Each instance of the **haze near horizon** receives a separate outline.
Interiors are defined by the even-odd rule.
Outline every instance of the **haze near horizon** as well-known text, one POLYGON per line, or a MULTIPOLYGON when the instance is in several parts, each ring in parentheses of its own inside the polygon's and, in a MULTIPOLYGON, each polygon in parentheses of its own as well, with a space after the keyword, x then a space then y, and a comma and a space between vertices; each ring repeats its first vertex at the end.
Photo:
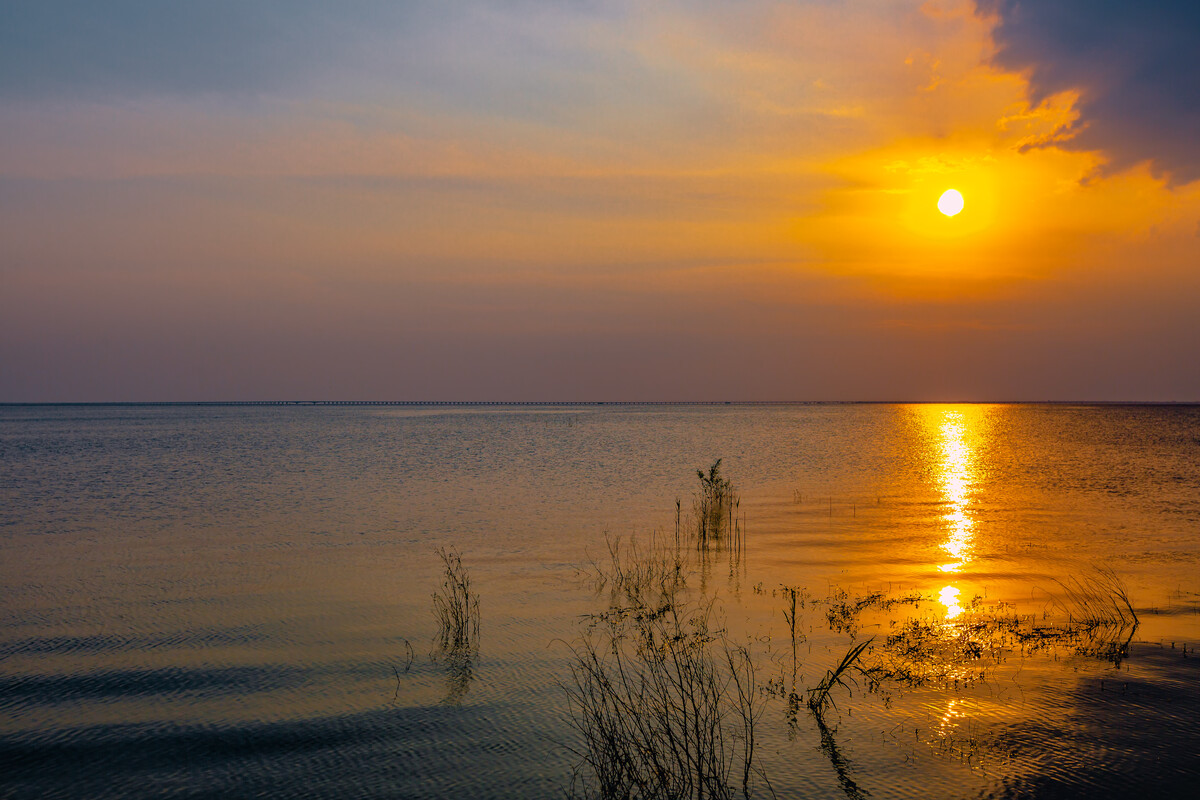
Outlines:
POLYGON ((439 400, 1200 400, 1195 342, 1200 341, 1200 5, 1183 2, 1125 4, 1066 1, 695 3, 343 2, 105 3, 0 1, 0 402, 318 399, 439 400), (938 205, 951 189, 962 195, 959 212, 938 205))

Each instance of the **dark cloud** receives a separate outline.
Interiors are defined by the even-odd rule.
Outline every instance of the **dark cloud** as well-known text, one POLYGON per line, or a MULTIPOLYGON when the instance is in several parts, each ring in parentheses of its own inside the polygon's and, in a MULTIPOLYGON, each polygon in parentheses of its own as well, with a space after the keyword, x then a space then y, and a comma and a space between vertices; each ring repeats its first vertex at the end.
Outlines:
POLYGON ((1200 30, 1200 3, 1195 0, 1152 0, 1140 3, 1127 0, 978 0, 981 12, 998 14, 1001 20, 995 32, 999 64, 1008 69, 1031 70, 1033 92, 1039 97, 1069 89, 1080 89, 1084 128, 1070 146, 1103 151, 1112 159, 1111 168, 1117 169, 1148 159, 1178 183, 1200 178, 1200 30))
POLYGON ((301 82, 351 50, 374 28, 401 26, 409 4, 379 0, 351 0, 337 4, 306 0, 207 0, 192 2, 145 0, 0 0, 0 95, 11 98, 122 96, 150 93, 184 94, 268 91, 301 82))

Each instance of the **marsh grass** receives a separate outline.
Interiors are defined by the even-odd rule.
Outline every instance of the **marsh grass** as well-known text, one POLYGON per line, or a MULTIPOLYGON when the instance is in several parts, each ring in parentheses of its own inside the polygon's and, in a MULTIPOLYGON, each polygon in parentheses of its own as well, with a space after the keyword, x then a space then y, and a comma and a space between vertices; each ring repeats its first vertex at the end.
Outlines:
MULTIPOLYGON (((588 569, 598 591, 608 591, 605 610, 586 616, 586 631, 571 645, 570 680, 564 683, 575 740, 567 747, 577 758, 568 795, 591 798, 727 798, 772 792, 756 753, 756 729, 764 708, 781 708, 788 740, 796 740, 809 716, 843 793, 850 798, 869 797, 836 739, 842 716, 852 714, 859 695, 876 695, 889 710, 895 697, 908 690, 959 692, 1002 673, 999 665, 1043 654, 1058 661, 1066 651, 1119 664, 1127 655, 1139 619, 1124 584, 1110 568, 1056 581, 1058 588, 1042 614, 1018 614, 1014 605, 974 598, 949 617, 930 595, 872 592, 856 597, 832 588, 825 599, 814 599, 803 587, 782 585, 770 594, 782 598, 785 648, 790 644, 790 682, 787 674, 786 651, 771 655, 771 634, 758 635, 781 671, 759 686, 756 656, 711 622, 724 613, 708 590, 715 558, 729 554, 732 597, 738 598, 745 540, 738 496, 719 459, 698 474, 690 515, 681 499, 675 501, 674 533, 652 535, 648 544, 606 536, 606 553, 588 569), (847 648, 812 686, 801 675, 798 645, 807 640, 799 619, 809 606, 822 610, 830 632, 848 636, 847 648), (906 619, 894 611, 902 604, 920 610, 906 619), (880 634, 858 641, 863 627, 882 629, 880 634)), ((997 753, 985 734, 931 741, 938 751, 974 766, 997 753)), ((762 582, 753 586, 755 595, 764 594, 762 582)))
POLYGON ((462 563, 460 554, 454 548, 439 548, 435 551, 443 563, 444 572, 442 586, 433 595, 434 612, 439 624, 437 645, 444 651, 472 649, 477 642, 479 634, 479 597, 471 591, 470 575, 462 563))
POLYGON ((693 502, 693 519, 685 522, 682 501, 675 501, 675 537, 653 536, 645 546, 634 538, 606 537, 606 556, 590 560, 587 570, 598 592, 608 592, 606 609, 587 616, 585 632, 571 645, 570 680, 565 684, 571 723, 579 737, 569 748, 578 758, 569 795, 590 798, 748 798, 771 787, 757 764, 755 730, 763 695, 756 683, 756 664, 748 648, 732 641, 724 629, 713 625, 716 598, 708 597, 705 582, 713 554, 729 550, 731 574, 740 568, 743 527, 737 517, 739 501, 730 481, 720 474, 720 459, 705 472, 697 471, 701 483, 693 502), (688 585, 692 576, 701 578, 695 592, 688 585))
POLYGON ((635 537, 605 536, 606 554, 598 558, 589 556, 587 567, 581 571, 588 574, 597 590, 609 589, 611 603, 632 606, 656 604, 673 597, 687 587, 689 576, 699 576, 703 585, 711 574, 715 556, 728 556, 729 577, 733 580, 740 577, 745 549, 745 519, 739 516, 740 500, 730 480, 721 475, 719 458, 707 471, 696 470, 700 485, 693 497, 692 513, 685 517, 682 500, 675 498, 674 541, 663 533, 653 534, 645 545, 635 537))
POLYGON ((860 615, 870 609, 885 611, 902 604, 917 606, 929 599, 917 593, 911 593, 899 596, 889 596, 882 592, 875 592, 851 600, 845 590, 837 590, 825 602, 827 607, 826 616, 829 629, 835 632, 847 633, 853 638, 857 636, 860 615))
POLYGON ((640 544, 636 537, 626 539, 605 535, 607 557, 600 560, 590 557, 587 572, 596 590, 609 592, 610 606, 649 607, 671 602, 687 584, 687 574, 681 548, 663 540, 661 536, 651 538, 647 545, 640 544))
POLYGON ((697 470, 700 486, 693 499, 696 547, 703 551, 716 544, 724 542, 731 552, 741 552, 744 546, 742 520, 740 516, 740 497, 729 479, 722 475, 720 468, 723 459, 717 459, 709 468, 708 472, 697 470))
POLYGON ((1090 581, 1085 581, 1076 576, 1056 581, 1065 595, 1057 603, 1067 615, 1070 624, 1088 627, 1129 627, 1139 625, 1139 620, 1123 582, 1111 568, 1095 567, 1090 581))
POLYGON ((726 798, 754 796, 757 781, 771 791, 755 760, 755 726, 760 714, 754 662, 748 649, 732 642, 725 631, 712 627, 712 602, 684 609, 678 604, 607 612, 594 618, 594 628, 572 647, 571 680, 566 686, 572 724, 579 735, 579 745, 571 749, 580 758, 572 780, 570 796, 594 798, 726 798))
POLYGON ((865 650, 873 643, 874 636, 850 648, 836 665, 828 670, 817 686, 809 690, 808 706, 820 720, 826 709, 831 705, 836 708, 836 704, 833 699, 832 691, 839 686, 844 687, 852 696, 852 690, 848 681, 855 682, 854 673, 870 678, 870 674, 858 663, 865 650))
POLYGON ((1025 658, 1041 653, 1060 654, 1064 651, 1118 665, 1127 655, 1139 621, 1125 585, 1112 570, 1099 568, 1088 581, 1076 576, 1056 581, 1063 591, 1053 599, 1051 606, 1057 613, 1019 614, 1007 603, 985 603, 978 596, 968 603, 961 616, 952 620, 925 617, 892 623, 891 631, 867 672, 876 685, 960 687, 986 678, 991 670, 1012 657, 1025 658))
MULTIPOLYGON (((989 678, 1002 663, 1045 652, 1057 660, 1065 649, 1120 664, 1139 621, 1125 586, 1112 570, 1098 569, 1093 576, 1064 579, 1044 614, 1018 614, 1013 605, 974 598, 949 619, 939 607, 903 619, 893 611, 903 604, 919 610, 936 599, 916 593, 893 594, 876 591, 857 597, 833 589, 825 600, 813 599, 803 587, 781 585, 782 615, 791 657, 790 682, 782 662, 779 677, 758 685, 758 665, 748 648, 734 643, 712 620, 723 613, 707 584, 715 554, 730 551, 731 570, 739 569, 743 539, 736 492, 717 462, 697 472, 699 484, 688 519, 681 501, 675 500, 675 535, 657 533, 644 545, 637 540, 606 537, 606 553, 588 568, 597 590, 608 594, 602 611, 585 616, 585 632, 571 645, 570 680, 564 683, 575 740, 567 747, 578 757, 569 795, 592 798, 724 798, 771 791, 755 753, 755 730, 765 705, 781 704, 789 740, 799 735, 806 707, 843 792, 853 799, 867 796, 835 740, 839 722, 859 693, 879 695, 888 709, 895 694, 910 689, 957 691, 989 678), (848 635, 847 649, 815 685, 805 685, 797 646, 807 640, 799 620, 809 605, 822 609, 830 632, 848 635), (886 632, 858 641, 863 626, 879 627, 886 632)), ((969 763, 982 756, 985 740, 973 735, 945 752, 960 753, 969 763)), ((761 582, 753 593, 764 594, 761 582)))
POLYGON ((1065 594, 1059 603, 1068 616, 1069 630, 1075 634, 1077 654, 1110 662, 1117 665, 1128 656, 1130 645, 1140 623, 1126 587, 1120 577, 1110 568, 1096 567, 1089 582, 1074 576, 1057 582, 1065 594))
POLYGON ((471 590, 470 575, 462 563, 460 554, 452 548, 440 548, 436 551, 443 564, 443 580, 441 588, 433 594, 434 613, 439 626, 431 659, 445 664, 447 676, 445 703, 457 703, 465 696, 473 680, 475 658, 478 654, 480 613, 478 595, 471 590))
POLYGON ((781 584, 780 588, 784 601, 783 616, 788 626, 791 646, 792 668, 792 683, 794 688, 798 666, 797 646, 807 638, 803 633, 797 634, 798 609, 803 610, 809 597, 806 590, 800 587, 781 584))

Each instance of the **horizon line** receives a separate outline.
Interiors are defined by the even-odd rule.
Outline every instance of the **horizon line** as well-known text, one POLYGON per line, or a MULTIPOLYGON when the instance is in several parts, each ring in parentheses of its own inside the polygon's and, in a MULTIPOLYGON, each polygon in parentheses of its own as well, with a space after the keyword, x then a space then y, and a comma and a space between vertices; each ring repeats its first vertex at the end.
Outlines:
POLYGON ((544 406, 550 407, 629 406, 760 406, 845 405, 1078 405, 1113 406, 1200 405, 1200 400, 964 400, 960 399, 938 400, 628 400, 332 400, 278 400, 160 400, 102 401, 0 401, 0 407, 67 406, 341 406, 455 407, 544 406))

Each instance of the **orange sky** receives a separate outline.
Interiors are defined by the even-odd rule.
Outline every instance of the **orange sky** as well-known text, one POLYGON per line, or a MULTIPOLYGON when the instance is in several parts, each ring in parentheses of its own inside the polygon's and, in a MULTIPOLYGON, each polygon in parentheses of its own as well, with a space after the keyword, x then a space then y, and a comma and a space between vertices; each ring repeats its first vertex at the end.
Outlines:
MULTIPOLYGON (((578 10, 472 3, 455 19, 415 5, 393 20, 386 4, 360 3, 340 26, 295 11, 291 39, 321 43, 291 54, 248 23, 242 36, 214 27, 232 67, 173 49, 179 74, 155 69, 156 50, 128 74, 104 59, 122 42, 52 43, 10 58, 0 98, 0 401, 321 398, 422 399, 959 399, 1200 400, 1195 344, 1200 337, 1200 183, 1150 127, 1119 139, 1096 85, 1034 86, 1047 69, 1012 67, 1004 7, 945 2, 672 4, 597 3, 578 10), (939 215, 935 201, 947 187, 961 190, 967 206, 956 218, 939 215), (69 45, 80 63, 50 62, 44 53, 69 45)), ((121 24, 168 39, 177 20, 132 12, 121 24)))

